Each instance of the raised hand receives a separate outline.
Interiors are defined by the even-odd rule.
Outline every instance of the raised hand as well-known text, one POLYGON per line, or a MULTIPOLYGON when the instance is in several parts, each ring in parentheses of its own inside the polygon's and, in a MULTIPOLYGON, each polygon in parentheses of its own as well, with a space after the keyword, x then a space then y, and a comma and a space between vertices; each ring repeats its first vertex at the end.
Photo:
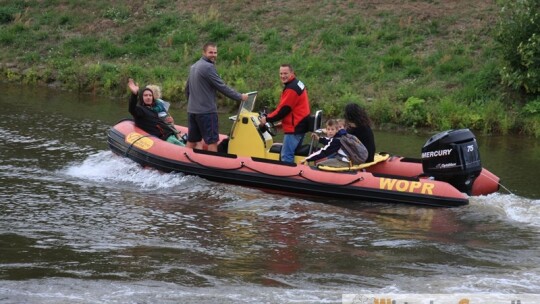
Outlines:
POLYGON ((133 94, 138 94, 139 88, 137 84, 136 84, 132 78, 129 78, 128 81, 128 86, 133 94))

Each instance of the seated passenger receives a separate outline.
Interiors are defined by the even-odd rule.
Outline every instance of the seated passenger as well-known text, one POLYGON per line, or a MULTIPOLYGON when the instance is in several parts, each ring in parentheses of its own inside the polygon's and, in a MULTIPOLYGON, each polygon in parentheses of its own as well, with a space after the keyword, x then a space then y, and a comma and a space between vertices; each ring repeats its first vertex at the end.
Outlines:
POLYGON ((347 133, 345 129, 338 129, 338 125, 337 121, 333 119, 329 119, 326 123, 326 133, 327 137, 319 137, 316 133, 312 133, 312 137, 320 143, 324 145, 321 149, 311 154, 307 157, 300 163, 304 164, 310 161, 315 161, 327 158, 327 160, 321 162, 318 164, 336 163, 340 164, 342 161, 344 166, 348 166, 348 159, 344 151, 341 150, 341 141, 338 139, 342 136, 347 133), (345 159, 343 162, 343 157, 345 159))
POLYGON ((347 128, 347 133, 354 135, 359 139, 366 148, 368 152, 368 156, 365 162, 373 162, 376 149, 375 141, 373 132, 371 128, 371 121, 365 109, 357 104, 355 103, 350 103, 345 106, 344 112, 344 117, 346 122, 347 128))
POLYGON ((174 124, 174 120, 168 111, 170 105, 171 104, 161 99, 161 88, 157 85, 150 84, 145 87, 151 89, 154 94, 155 104, 152 108, 157 114, 158 112, 158 117, 164 121, 175 134, 178 139, 181 140, 181 136, 180 131, 177 130, 174 124))
POLYGON ((159 118, 158 113, 153 109, 156 105, 152 89, 144 88, 139 93, 139 86, 130 78, 128 81, 128 87, 132 93, 129 102, 129 111, 132 115, 136 126, 137 126, 150 134, 168 142, 179 145, 185 145, 177 139, 176 135, 167 124, 173 122, 172 117, 169 117, 168 123, 159 118))

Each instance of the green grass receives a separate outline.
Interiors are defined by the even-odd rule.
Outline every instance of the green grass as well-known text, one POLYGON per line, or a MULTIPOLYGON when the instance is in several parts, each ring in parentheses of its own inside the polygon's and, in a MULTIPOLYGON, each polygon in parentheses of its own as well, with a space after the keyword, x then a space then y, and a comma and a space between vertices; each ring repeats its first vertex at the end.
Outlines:
MULTIPOLYGON (((258 90, 261 106, 276 106, 282 88, 278 77, 279 63, 290 63, 295 67, 298 77, 307 85, 313 109, 324 109, 326 117, 340 117, 344 105, 351 100, 365 105, 377 126, 399 125, 403 127, 439 129, 468 127, 487 133, 519 132, 538 137, 540 114, 534 111, 521 111, 523 96, 502 86, 499 75, 500 59, 491 33, 498 8, 496 3, 487 2, 471 11, 466 0, 456 6, 445 6, 445 2, 427 1, 401 1, 383 6, 341 0, 300 2, 234 1, 201 2, 162 0, 151 0, 137 5, 127 1, 96 1, 84 2, 72 0, 39 1, 35 0, 22 1, 6 0, 0 9, 0 79, 33 84, 56 82, 69 89, 103 95, 126 96, 126 78, 133 77, 140 83, 156 83, 162 85, 164 97, 174 102, 185 103, 183 87, 191 64, 200 57, 202 45, 211 39, 219 44, 218 71, 227 83, 242 92, 258 90)), ((219 103, 227 108, 236 103, 221 97, 219 103)))

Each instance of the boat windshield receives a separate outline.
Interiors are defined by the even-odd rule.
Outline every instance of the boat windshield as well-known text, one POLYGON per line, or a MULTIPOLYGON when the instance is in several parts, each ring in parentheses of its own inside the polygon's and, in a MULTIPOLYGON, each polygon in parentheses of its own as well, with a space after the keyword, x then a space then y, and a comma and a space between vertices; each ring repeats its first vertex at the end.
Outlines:
POLYGON ((239 114, 245 111, 250 112, 252 112, 254 108, 257 95, 258 92, 256 91, 247 93, 248 94, 248 98, 246 101, 242 101, 241 106, 240 104, 239 114))
POLYGON ((239 108, 237 115, 231 116, 229 118, 230 120, 235 121, 238 116, 239 115, 246 112, 252 112, 254 108, 257 95, 257 91, 247 93, 249 98, 245 101, 242 101, 239 108))
POLYGON ((249 98, 246 101, 242 101, 240 105, 237 115, 235 115, 228 118, 233 121, 235 121, 234 122, 231 129, 231 134, 234 134, 234 130, 236 126, 237 120, 238 117, 243 113, 251 113, 253 110, 255 105, 256 97, 258 92, 256 91, 255 91, 247 93, 249 98))

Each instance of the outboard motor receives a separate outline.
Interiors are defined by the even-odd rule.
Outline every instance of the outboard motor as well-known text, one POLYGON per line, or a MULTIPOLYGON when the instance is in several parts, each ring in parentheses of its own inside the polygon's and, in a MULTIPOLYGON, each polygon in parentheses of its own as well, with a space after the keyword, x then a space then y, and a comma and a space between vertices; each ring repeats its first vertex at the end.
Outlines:
POLYGON ((422 164, 424 173, 432 177, 436 180, 444 181, 451 184, 459 190, 470 195, 474 180, 478 177, 482 169, 478 146, 474 134, 468 129, 460 129, 458 130, 450 130, 436 134, 429 139, 422 148, 422 164))

